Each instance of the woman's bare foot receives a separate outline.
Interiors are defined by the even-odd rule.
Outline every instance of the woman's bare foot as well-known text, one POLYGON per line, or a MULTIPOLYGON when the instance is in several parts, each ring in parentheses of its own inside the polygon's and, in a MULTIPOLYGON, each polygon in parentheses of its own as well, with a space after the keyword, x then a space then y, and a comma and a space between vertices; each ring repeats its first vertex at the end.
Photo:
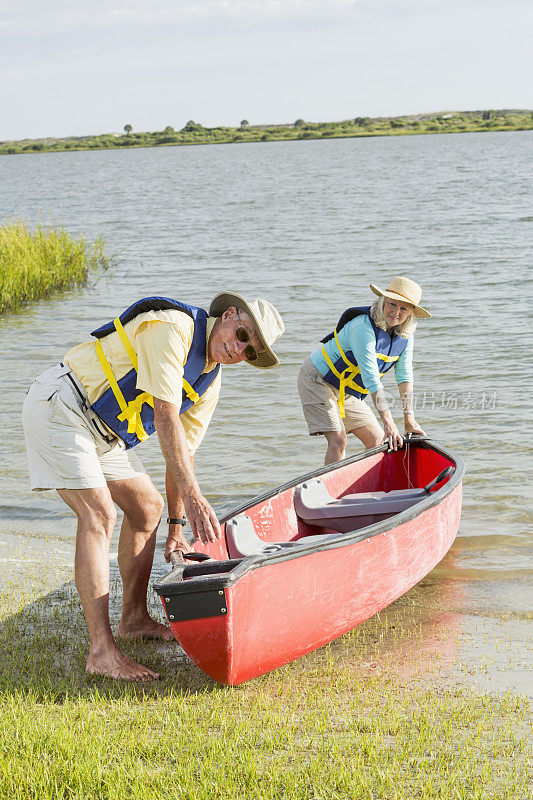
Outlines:
POLYGON ((156 621, 147 615, 143 620, 127 622, 121 618, 117 632, 117 636, 121 638, 128 639, 144 638, 147 639, 162 639, 165 641, 173 641, 174 637, 169 627, 156 621))
POLYGON ((116 646, 111 649, 98 653, 90 652, 88 657, 86 670, 88 674, 95 675, 101 675, 116 679, 138 682, 145 682, 160 678, 159 674, 125 656, 116 646))

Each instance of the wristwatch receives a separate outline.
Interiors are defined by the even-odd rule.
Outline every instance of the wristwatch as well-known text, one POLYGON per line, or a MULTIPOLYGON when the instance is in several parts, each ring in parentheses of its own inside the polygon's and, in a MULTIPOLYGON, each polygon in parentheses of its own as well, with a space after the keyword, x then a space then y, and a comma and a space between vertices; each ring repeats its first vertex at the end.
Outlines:
POLYGON ((166 519, 167 524, 178 524, 184 526, 185 526, 187 522, 187 518, 184 516, 181 518, 177 518, 167 517, 167 521, 166 519))

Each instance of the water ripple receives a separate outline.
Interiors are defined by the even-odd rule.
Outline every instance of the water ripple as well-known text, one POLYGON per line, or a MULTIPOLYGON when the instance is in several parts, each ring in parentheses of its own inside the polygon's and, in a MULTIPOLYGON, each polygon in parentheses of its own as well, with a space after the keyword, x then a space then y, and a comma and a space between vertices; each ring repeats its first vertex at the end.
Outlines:
MULTIPOLYGON (((424 286, 424 302, 434 316, 418 326, 415 351, 417 417, 428 433, 463 457, 468 468, 460 536, 453 551, 461 568, 497 581, 496 573, 526 568, 526 538, 531 535, 530 499, 531 471, 529 425, 533 384, 524 362, 531 289, 529 228, 523 222, 532 222, 526 183, 533 133, 519 132, 273 144, 67 153, 30 157, 6 157, 0 160, 0 206, 2 217, 25 217, 31 222, 63 223, 71 233, 93 239, 104 233, 109 252, 118 254, 115 268, 81 288, 37 304, 0 321, 2 406, 3 438, 0 477, 3 490, 2 518, 5 530, 25 528, 40 536, 52 532, 62 519, 73 537, 73 523, 52 494, 35 496, 28 489, 20 413, 24 392, 38 373, 60 360, 71 345, 89 338, 89 331, 141 296, 158 292, 206 306, 215 293, 229 288, 253 297, 262 295, 278 305, 288 330, 278 345, 282 368, 262 375, 245 367, 225 370, 222 397, 212 425, 197 456, 197 471, 204 490, 220 512, 321 463, 324 443, 307 435, 295 385, 298 366, 349 305, 371 302, 370 280, 384 287, 394 274, 409 274, 424 286), (482 407, 483 394, 498 396, 494 409, 482 407)), ((157 486, 164 488, 164 465, 156 442, 148 442, 141 454, 157 486)), ((501 588, 501 603, 512 603, 512 592, 501 588)))

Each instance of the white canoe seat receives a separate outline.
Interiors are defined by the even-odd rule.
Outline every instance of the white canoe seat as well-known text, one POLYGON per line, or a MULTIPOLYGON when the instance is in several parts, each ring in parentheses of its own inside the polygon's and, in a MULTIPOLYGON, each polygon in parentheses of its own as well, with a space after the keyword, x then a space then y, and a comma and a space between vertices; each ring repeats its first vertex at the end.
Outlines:
POLYGON ((294 494, 294 507, 297 515, 307 524, 331 529, 341 532, 349 532, 375 523, 406 510, 427 496, 426 488, 405 489, 386 492, 381 491, 350 494, 338 499, 332 498, 324 483, 318 479, 312 479, 296 487, 294 494))
POLYGON ((226 522, 226 538, 229 558, 233 559, 256 555, 267 555, 303 545, 315 544, 337 538, 336 534, 309 535, 301 538, 296 541, 278 542, 268 542, 261 539, 256 532, 252 520, 244 514, 238 514, 226 522))

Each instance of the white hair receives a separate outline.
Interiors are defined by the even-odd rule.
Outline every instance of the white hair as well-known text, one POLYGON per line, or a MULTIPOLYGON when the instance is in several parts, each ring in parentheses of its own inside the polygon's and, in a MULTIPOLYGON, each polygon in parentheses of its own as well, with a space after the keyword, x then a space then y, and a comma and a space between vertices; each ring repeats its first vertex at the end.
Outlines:
MULTIPOLYGON (((370 312, 371 318, 378 327, 386 331, 387 327, 385 319, 384 308, 385 297, 381 296, 374 301, 371 307, 370 312)), ((394 333, 408 339, 415 331, 417 323, 414 314, 411 312, 402 324, 392 327, 389 333, 394 333)))

